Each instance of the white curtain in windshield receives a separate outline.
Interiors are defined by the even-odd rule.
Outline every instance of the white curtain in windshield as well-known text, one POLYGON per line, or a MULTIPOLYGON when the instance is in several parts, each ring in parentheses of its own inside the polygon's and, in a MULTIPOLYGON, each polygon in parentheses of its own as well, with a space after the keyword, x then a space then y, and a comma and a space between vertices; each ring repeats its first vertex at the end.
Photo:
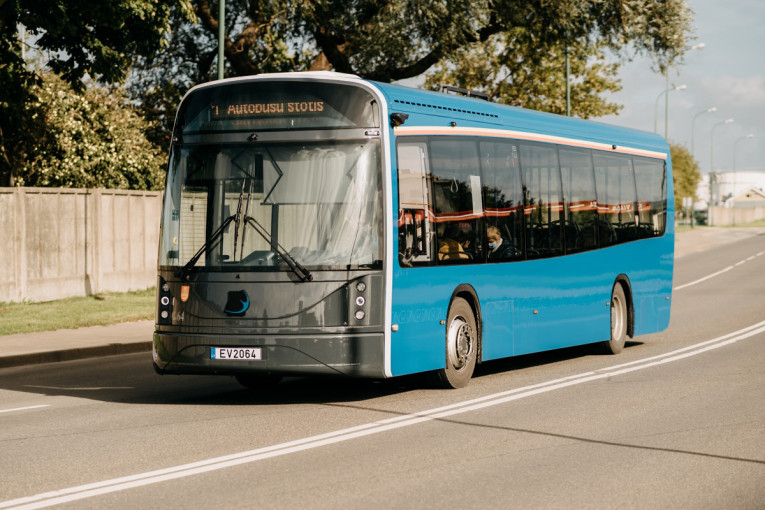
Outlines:
POLYGON ((337 144, 282 144, 270 146, 192 146, 180 149, 172 160, 165 201, 161 262, 165 265, 183 265, 207 241, 207 252, 197 262, 197 266, 215 267, 231 265, 260 266, 280 266, 282 262, 274 248, 276 242, 303 265, 340 267, 378 263, 381 259, 382 216, 379 145, 376 141, 337 144), (265 235, 260 235, 247 221, 233 222, 214 240, 208 239, 224 220, 238 212, 260 224, 265 235))

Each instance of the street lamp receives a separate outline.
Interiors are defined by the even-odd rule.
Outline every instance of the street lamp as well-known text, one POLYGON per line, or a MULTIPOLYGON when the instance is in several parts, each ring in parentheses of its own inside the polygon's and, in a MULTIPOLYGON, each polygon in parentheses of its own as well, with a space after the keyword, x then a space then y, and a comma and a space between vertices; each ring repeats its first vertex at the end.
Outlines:
POLYGON ((732 214, 733 219, 732 221, 734 227, 735 225, 735 214, 736 210, 735 206, 736 188, 736 149, 739 142, 746 139, 750 139, 754 138, 754 134, 749 134, 739 138, 734 142, 733 161, 733 190, 731 200, 731 206, 733 209, 732 214))
MULTIPOLYGON (((672 90, 685 90, 687 86, 683 85, 676 87, 669 87, 669 72, 671 67, 671 63, 668 63, 665 72, 665 79, 666 83, 664 92, 665 96, 665 116, 664 123, 665 129, 664 138, 667 139, 668 135, 668 121, 669 99, 668 92, 672 90)), ((703 50, 707 45, 702 42, 688 48, 689 51, 698 50, 703 50)), ((658 96, 657 98, 657 103, 655 107, 655 122, 654 131, 658 134, 657 123, 658 96)))
MULTIPOLYGON (((681 85, 677 86, 673 85, 667 88, 658 95, 655 104, 655 115, 654 132, 658 133, 658 106, 659 100, 661 96, 669 92, 674 90, 683 91, 687 89, 687 85, 681 85)), ((666 100, 665 101, 665 139, 667 136, 668 110, 666 100)))
POLYGON ((224 79, 224 69, 225 65, 224 56, 225 32, 225 0, 219 0, 218 33, 218 57, 217 76, 219 80, 224 79))
POLYGON ((693 118, 692 123, 691 147, 691 153, 692 157, 695 157, 695 144, 694 140, 695 130, 695 122, 697 117, 705 113, 712 113, 717 111, 717 108, 714 106, 697 113, 693 118))

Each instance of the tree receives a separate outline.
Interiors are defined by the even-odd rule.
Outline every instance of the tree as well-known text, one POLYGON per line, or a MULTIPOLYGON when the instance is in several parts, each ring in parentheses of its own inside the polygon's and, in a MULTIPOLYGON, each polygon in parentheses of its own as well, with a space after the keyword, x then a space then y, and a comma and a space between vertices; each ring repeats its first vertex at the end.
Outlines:
POLYGON ((25 106, 32 140, 28 158, 19 169, 17 184, 31 186, 79 187, 83 188, 104 187, 115 189, 162 189, 164 174, 163 169, 166 159, 165 153, 145 138, 146 121, 130 107, 125 91, 118 88, 109 88, 92 83, 81 94, 73 93, 72 86, 54 73, 41 76, 41 82, 30 91, 37 99, 25 106))
POLYGON ((557 43, 543 51, 534 50, 539 47, 534 36, 524 29, 517 29, 511 34, 500 34, 483 43, 474 43, 456 52, 453 56, 437 65, 434 72, 427 77, 426 86, 437 91, 441 84, 457 84, 464 88, 486 93, 494 100, 505 104, 566 115, 566 87, 565 58, 568 51, 571 72, 570 83, 571 115, 586 118, 618 113, 622 106, 607 101, 600 95, 605 92, 615 92, 621 89, 617 77, 618 63, 606 61, 603 46, 580 43, 571 44, 557 43))
POLYGON ((682 146, 674 144, 670 144, 675 202, 675 209, 678 211, 682 210, 682 201, 684 197, 691 197, 695 202, 696 198, 696 191, 701 178, 701 174, 699 170, 699 165, 686 148, 682 146))
POLYGON ((156 53, 165 41, 164 34, 170 29, 170 16, 174 9, 188 17, 194 17, 188 0, 102 0, 96 4, 87 0, 0 0, 0 86, 3 93, 0 103, 0 185, 14 185, 16 180, 16 169, 27 159, 29 142, 25 105, 35 100, 29 89, 40 81, 35 70, 30 70, 21 56, 21 43, 17 30, 18 25, 24 26, 35 42, 40 53, 46 55, 45 67, 61 75, 76 91, 81 92, 85 87, 82 79, 87 76, 105 83, 117 83, 124 79, 134 55, 156 53))
MULTIPOLYGON (((680 60, 690 35, 691 12, 684 0, 452 0, 448 2, 428 0, 227 0, 224 50, 228 77, 289 70, 334 70, 386 82, 434 73, 430 85, 447 78, 452 85, 467 86, 477 82, 504 102, 556 112, 565 111, 563 51, 568 47, 572 57, 574 114, 589 117, 615 112, 619 107, 600 97, 603 92, 617 90, 619 85, 615 78, 619 63, 607 63, 603 57, 608 50, 626 59, 633 54, 651 54, 659 71, 680 60)), ((136 68, 137 81, 132 93, 151 108, 158 91, 168 90, 177 98, 189 85, 213 77, 217 51, 218 11, 215 0, 193 0, 198 26, 175 27, 169 48, 158 58, 146 60, 136 68), (192 64, 188 70, 176 65, 180 61, 192 64)), ((168 117, 167 105, 161 105, 162 116, 168 117)))

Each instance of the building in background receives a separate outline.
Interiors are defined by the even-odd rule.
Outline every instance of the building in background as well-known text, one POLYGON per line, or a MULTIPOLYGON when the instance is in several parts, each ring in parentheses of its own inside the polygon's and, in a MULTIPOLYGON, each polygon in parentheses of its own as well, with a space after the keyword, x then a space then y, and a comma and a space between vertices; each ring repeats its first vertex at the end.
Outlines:
POLYGON ((733 225, 750 221, 755 221, 765 217, 765 171, 723 171, 703 174, 696 193, 697 199, 693 206, 697 221, 706 222, 711 225, 733 225))

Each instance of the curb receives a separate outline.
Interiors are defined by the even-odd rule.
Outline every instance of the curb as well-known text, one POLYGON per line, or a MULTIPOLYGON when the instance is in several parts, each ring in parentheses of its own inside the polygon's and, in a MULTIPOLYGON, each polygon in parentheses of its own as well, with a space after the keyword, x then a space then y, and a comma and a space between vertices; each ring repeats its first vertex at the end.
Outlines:
POLYGON ((152 347, 152 341, 124 344, 111 344, 103 346, 88 347, 15 355, 4 357, 0 357, 0 368, 14 367, 34 364, 49 363, 115 355, 136 353, 141 352, 149 352, 152 347))

